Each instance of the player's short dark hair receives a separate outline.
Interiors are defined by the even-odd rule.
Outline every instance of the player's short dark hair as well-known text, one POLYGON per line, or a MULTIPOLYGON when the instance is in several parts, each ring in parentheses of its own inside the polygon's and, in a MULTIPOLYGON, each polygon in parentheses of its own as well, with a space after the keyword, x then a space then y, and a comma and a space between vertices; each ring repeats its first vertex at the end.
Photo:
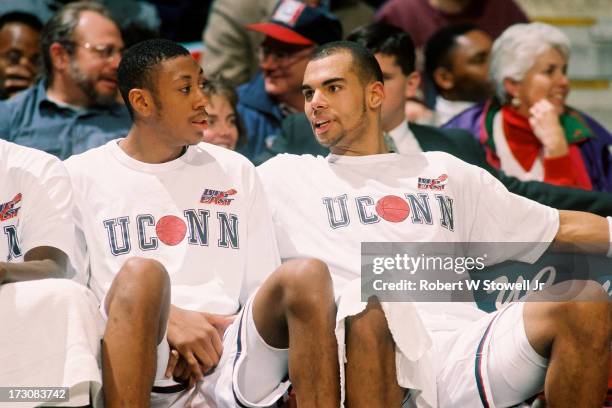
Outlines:
POLYGON ((382 71, 373 53, 359 43, 348 41, 337 41, 324 44, 317 48, 313 54, 310 60, 313 61, 327 57, 342 52, 348 52, 351 56, 353 60, 352 66, 354 71, 363 85, 367 84, 374 81, 384 82, 382 71))
POLYGON ((189 56, 190 54, 186 48, 175 42, 164 39, 151 39, 136 44, 128 49, 124 54, 118 68, 118 85, 121 95, 132 118, 134 118, 134 114, 133 109, 129 100, 129 94, 130 90, 136 88, 150 90, 155 96, 157 91, 156 87, 155 74, 159 64, 164 61, 176 58, 182 56, 189 56))
POLYGON ((379 53, 395 57, 396 62, 405 76, 411 74, 415 69, 415 46, 409 34, 399 28, 380 22, 373 23, 358 27, 347 36, 346 40, 356 42, 362 45, 374 54, 379 53))
MULTIPOLYGON (((469 23, 453 25, 444 27, 433 34, 427 42, 424 48, 425 62, 425 73, 435 85, 434 73, 437 68, 442 67, 452 70, 452 63, 451 54, 457 45, 457 38, 464 35, 468 32, 479 29, 476 25, 469 23)), ((439 87, 436 84, 436 89, 439 87)))
POLYGON ((53 67, 50 54, 50 48, 53 43, 59 43, 66 49, 68 53, 73 54, 76 47, 73 35, 76 28, 80 20, 81 13, 88 11, 97 13, 116 23, 109 11, 104 6, 97 2, 93 1, 76 1, 78 2, 68 3, 63 7, 45 24, 41 33, 41 44, 42 62, 43 73, 47 82, 47 86, 51 85, 53 81, 53 67))
POLYGON ((40 19, 33 14, 24 12, 10 12, 4 14, 0 16, 0 30, 7 24, 12 23, 19 23, 27 26, 38 32, 41 32, 43 25, 40 19))

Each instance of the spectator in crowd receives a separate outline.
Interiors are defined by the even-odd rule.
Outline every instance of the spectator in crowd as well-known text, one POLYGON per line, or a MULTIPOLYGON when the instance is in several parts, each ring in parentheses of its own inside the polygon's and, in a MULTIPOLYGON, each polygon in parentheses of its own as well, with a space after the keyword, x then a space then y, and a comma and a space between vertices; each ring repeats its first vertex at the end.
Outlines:
POLYGON ((527 17, 514 0, 389 0, 377 12, 376 19, 398 27, 409 33, 417 48, 424 46, 430 36, 442 27, 453 24, 472 23, 494 38, 498 37, 509 25, 528 21, 527 17))
MULTIPOLYGON (((486 160, 484 150, 470 133, 457 129, 441 129, 407 122, 403 116, 402 97, 414 95, 418 84, 419 75, 415 70, 415 50, 408 34, 397 28, 383 23, 374 23, 358 29, 348 35, 349 40, 360 43, 373 52, 381 68, 384 79, 385 98, 382 103, 381 118, 383 129, 387 134, 386 141, 393 149, 403 154, 424 151, 443 151, 485 169, 497 178, 512 192, 553 207, 562 209, 587 211, 606 216, 612 214, 612 195, 604 194, 576 189, 559 187, 539 182, 523 182, 490 165, 486 160)), ((287 117, 283 122, 281 135, 274 141, 273 145, 259 156, 257 162, 260 163, 279 153, 327 155, 330 151, 318 144, 307 119, 304 114, 287 117)))
POLYGON ((72 215, 73 196, 70 179, 63 165, 57 158, 36 150, 0 140, 0 320, 2 327, 0 334, 0 385, 14 387, 69 387, 60 404, 66 406, 85 406, 89 404, 89 384, 96 384, 91 390, 93 395, 100 389, 101 379, 97 363, 100 346, 99 340, 104 325, 98 311, 98 302, 92 292, 83 286, 66 278, 71 277, 75 260, 75 227, 72 215))
MULTIPOLYGON (((245 29, 247 25, 267 21, 277 6, 278 0, 223 0, 214 2, 211 7, 206 28, 203 34, 203 41, 205 45, 205 67, 208 74, 216 74, 221 73, 236 85, 249 81, 256 74, 258 69, 257 46, 262 40, 261 34, 245 29)), ((362 0, 303 0, 302 2, 313 7, 320 6, 329 7, 330 11, 341 21, 343 27, 347 32, 374 19, 374 10, 362 0)))
POLYGON ((566 74, 570 47, 569 39, 558 29, 544 23, 517 24, 507 29, 493 44, 490 73, 495 89, 495 98, 486 104, 481 104, 461 113, 444 126, 450 128, 455 127, 467 129, 473 133, 485 148, 490 165, 522 180, 536 180, 559 185, 578 187, 583 189, 612 192, 612 135, 591 117, 566 105, 566 99, 570 90, 570 84, 566 74))
POLYGON ((40 52, 40 35, 42 24, 38 18, 31 14, 19 12, 13 12, 0 16, 0 99, 6 99, 18 92, 29 87, 34 81, 38 71, 40 52))
POLYGON ((238 114, 237 110, 238 96, 231 84, 221 76, 213 76, 207 80, 204 90, 208 98, 209 103, 206 109, 208 116, 207 123, 207 127, 204 131, 204 141, 210 143, 222 146, 234 151, 246 143, 246 135, 243 124, 238 114))
POLYGON ((434 125, 440 126, 459 113, 478 103, 484 102, 492 96, 492 87, 488 77, 490 56, 492 41, 489 35, 471 23, 444 27, 433 35, 425 46, 425 72, 427 76, 434 85, 437 96, 436 97, 434 113, 434 125))
POLYGON ((26 91, 0 105, 0 137, 16 143, 44 150, 61 158, 66 158, 75 153, 82 152, 125 134, 131 123, 125 107, 117 103, 117 68, 124 45, 118 28, 104 7, 95 2, 82 1, 68 4, 46 23, 42 33, 41 49, 43 60, 43 79, 26 91))
POLYGON ((297 112, 303 109, 304 98, 300 89, 307 60, 317 45, 340 39, 342 35, 342 29, 339 21, 324 8, 306 6, 297 0, 282 0, 278 5, 269 22, 246 26, 251 30, 265 34, 265 38, 259 49, 259 65, 261 72, 252 80, 238 88, 239 101, 238 111, 245 124, 248 138, 247 146, 239 151, 252 160, 260 151, 278 135, 282 119, 291 113, 297 112))

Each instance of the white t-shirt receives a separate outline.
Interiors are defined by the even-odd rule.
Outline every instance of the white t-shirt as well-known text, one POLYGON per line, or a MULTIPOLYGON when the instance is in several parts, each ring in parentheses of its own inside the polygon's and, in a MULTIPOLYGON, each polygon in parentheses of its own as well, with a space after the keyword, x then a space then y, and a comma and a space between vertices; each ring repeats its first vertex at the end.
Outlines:
POLYGON ((18 262, 23 261, 23 256, 34 247, 49 246, 60 249, 72 259, 75 248, 74 225, 72 218, 72 192, 69 177, 62 163, 56 158, 41 151, 0 140, 0 261, 18 262))
MULTIPOLYGON (((259 166, 258 170, 268 194, 282 258, 317 257, 329 265, 337 295, 348 282, 361 277, 360 242, 551 242, 559 228, 558 211, 509 192, 500 182, 483 169, 468 164, 442 151, 409 155, 392 153, 366 156, 335 156, 322 157, 287 155, 279 155, 259 166), (394 200, 408 208, 408 217, 400 221, 401 215, 376 208, 384 196, 396 197, 384 200, 393 204, 394 200)), ((533 263, 547 247, 523 247, 519 253, 518 246, 511 246, 518 252, 505 254, 508 258, 533 263)))
POLYGON ((72 178, 75 194, 77 228, 82 230, 86 240, 89 267, 89 283, 100 300, 106 292, 115 275, 127 259, 135 256, 156 259, 164 265, 170 276, 172 304, 186 309, 224 314, 235 313, 248 296, 280 263, 272 224, 263 190, 253 166, 242 156, 229 150, 205 143, 190 147, 179 159, 160 164, 149 164, 137 161, 126 154, 114 139, 105 145, 68 159, 66 165, 72 178))

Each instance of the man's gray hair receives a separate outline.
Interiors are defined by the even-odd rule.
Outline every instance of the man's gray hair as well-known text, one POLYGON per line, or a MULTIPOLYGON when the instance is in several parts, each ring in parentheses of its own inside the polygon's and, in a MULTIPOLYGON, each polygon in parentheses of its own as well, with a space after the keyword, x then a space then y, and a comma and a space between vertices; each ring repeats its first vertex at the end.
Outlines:
POLYGON ((560 30, 550 25, 538 22, 526 24, 515 24, 506 29, 493 45, 489 76, 494 86, 496 94, 502 104, 509 102, 507 93, 504 87, 504 79, 509 78, 520 82, 539 56, 551 49, 558 50, 567 61, 570 53, 570 42, 567 36, 560 30))
POLYGON ((45 25, 41 34, 41 46, 43 74, 50 86, 53 78, 53 67, 51 61, 50 48, 53 43, 58 43, 67 49, 70 53, 74 52, 74 42, 73 33, 79 21, 81 13, 85 11, 91 11, 99 14, 115 22, 109 11, 100 3, 93 1, 77 1, 66 5, 57 12, 45 25))

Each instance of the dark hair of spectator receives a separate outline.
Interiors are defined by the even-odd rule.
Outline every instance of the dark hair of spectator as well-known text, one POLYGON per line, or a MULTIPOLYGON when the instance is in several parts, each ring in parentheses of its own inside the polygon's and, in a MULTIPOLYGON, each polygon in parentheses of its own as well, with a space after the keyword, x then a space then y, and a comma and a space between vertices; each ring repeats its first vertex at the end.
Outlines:
POLYGON ((169 40, 163 39, 151 39, 139 43, 129 48, 124 54, 118 68, 118 86, 122 97, 129 112, 131 117, 134 118, 134 114, 133 109, 129 100, 129 91, 136 88, 149 90, 156 96, 156 85, 153 76, 157 67, 161 62, 183 56, 189 56, 190 54, 188 50, 179 44, 169 40))
POLYGON ((105 7, 98 3, 93 1, 77 1, 79 2, 70 3, 60 9, 44 26, 41 35, 41 50, 43 58, 43 74, 47 82, 47 86, 51 86, 53 79, 53 68, 50 53, 50 48, 53 43, 60 43, 70 54, 74 53, 75 45, 73 35, 79 21, 81 13, 85 11, 89 11, 97 13, 115 22, 110 13, 105 7))
POLYGON ((237 110, 238 96, 231 82, 221 76, 216 75, 207 79, 204 89, 205 94, 209 97, 215 95, 221 96, 227 100, 236 118, 236 126, 238 133, 238 139, 236 145, 236 149, 246 144, 247 140, 246 129, 242 120, 237 110))
POLYGON ((401 68, 403 75, 407 76, 415 70, 415 49, 414 44, 408 33, 396 27, 380 22, 377 22, 359 27, 354 30, 347 36, 346 40, 356 42, 362 45, 374 54, 379 53, 395 57, 397 65, 401 68))
POLYGON ((373 81, 384 82, 382 71, 377 61, 372 52, 359 43, 348 41, 337 41, 324 44, 316 49, 310 60, 313 61, 337 54, 343 52, 347 52, 351 55, 353 62, 352 67, 362 84, 365 85, 373 81))
POLYGON ((43 25, 39 18, 32 14, 23 12, 9 12, 0 16, 0 30, 7 24, 12 23, 20 23, 24 25, 28 26, 34 30, 40 32, 42 29, 43 25))
MULTIPOLYGON (((444 67, 448 69, 452 69, 452 63, 451 54, 457 45, 457 38, 471 31, 478 29, 476 25, 469 23, 444 27, 433 34, 427 42, 424 48, 425 60, 425 73, 435 85, 434 72, 438 67, 444 67)), ((436 84, 436 89, 438 88, 436 84)))

